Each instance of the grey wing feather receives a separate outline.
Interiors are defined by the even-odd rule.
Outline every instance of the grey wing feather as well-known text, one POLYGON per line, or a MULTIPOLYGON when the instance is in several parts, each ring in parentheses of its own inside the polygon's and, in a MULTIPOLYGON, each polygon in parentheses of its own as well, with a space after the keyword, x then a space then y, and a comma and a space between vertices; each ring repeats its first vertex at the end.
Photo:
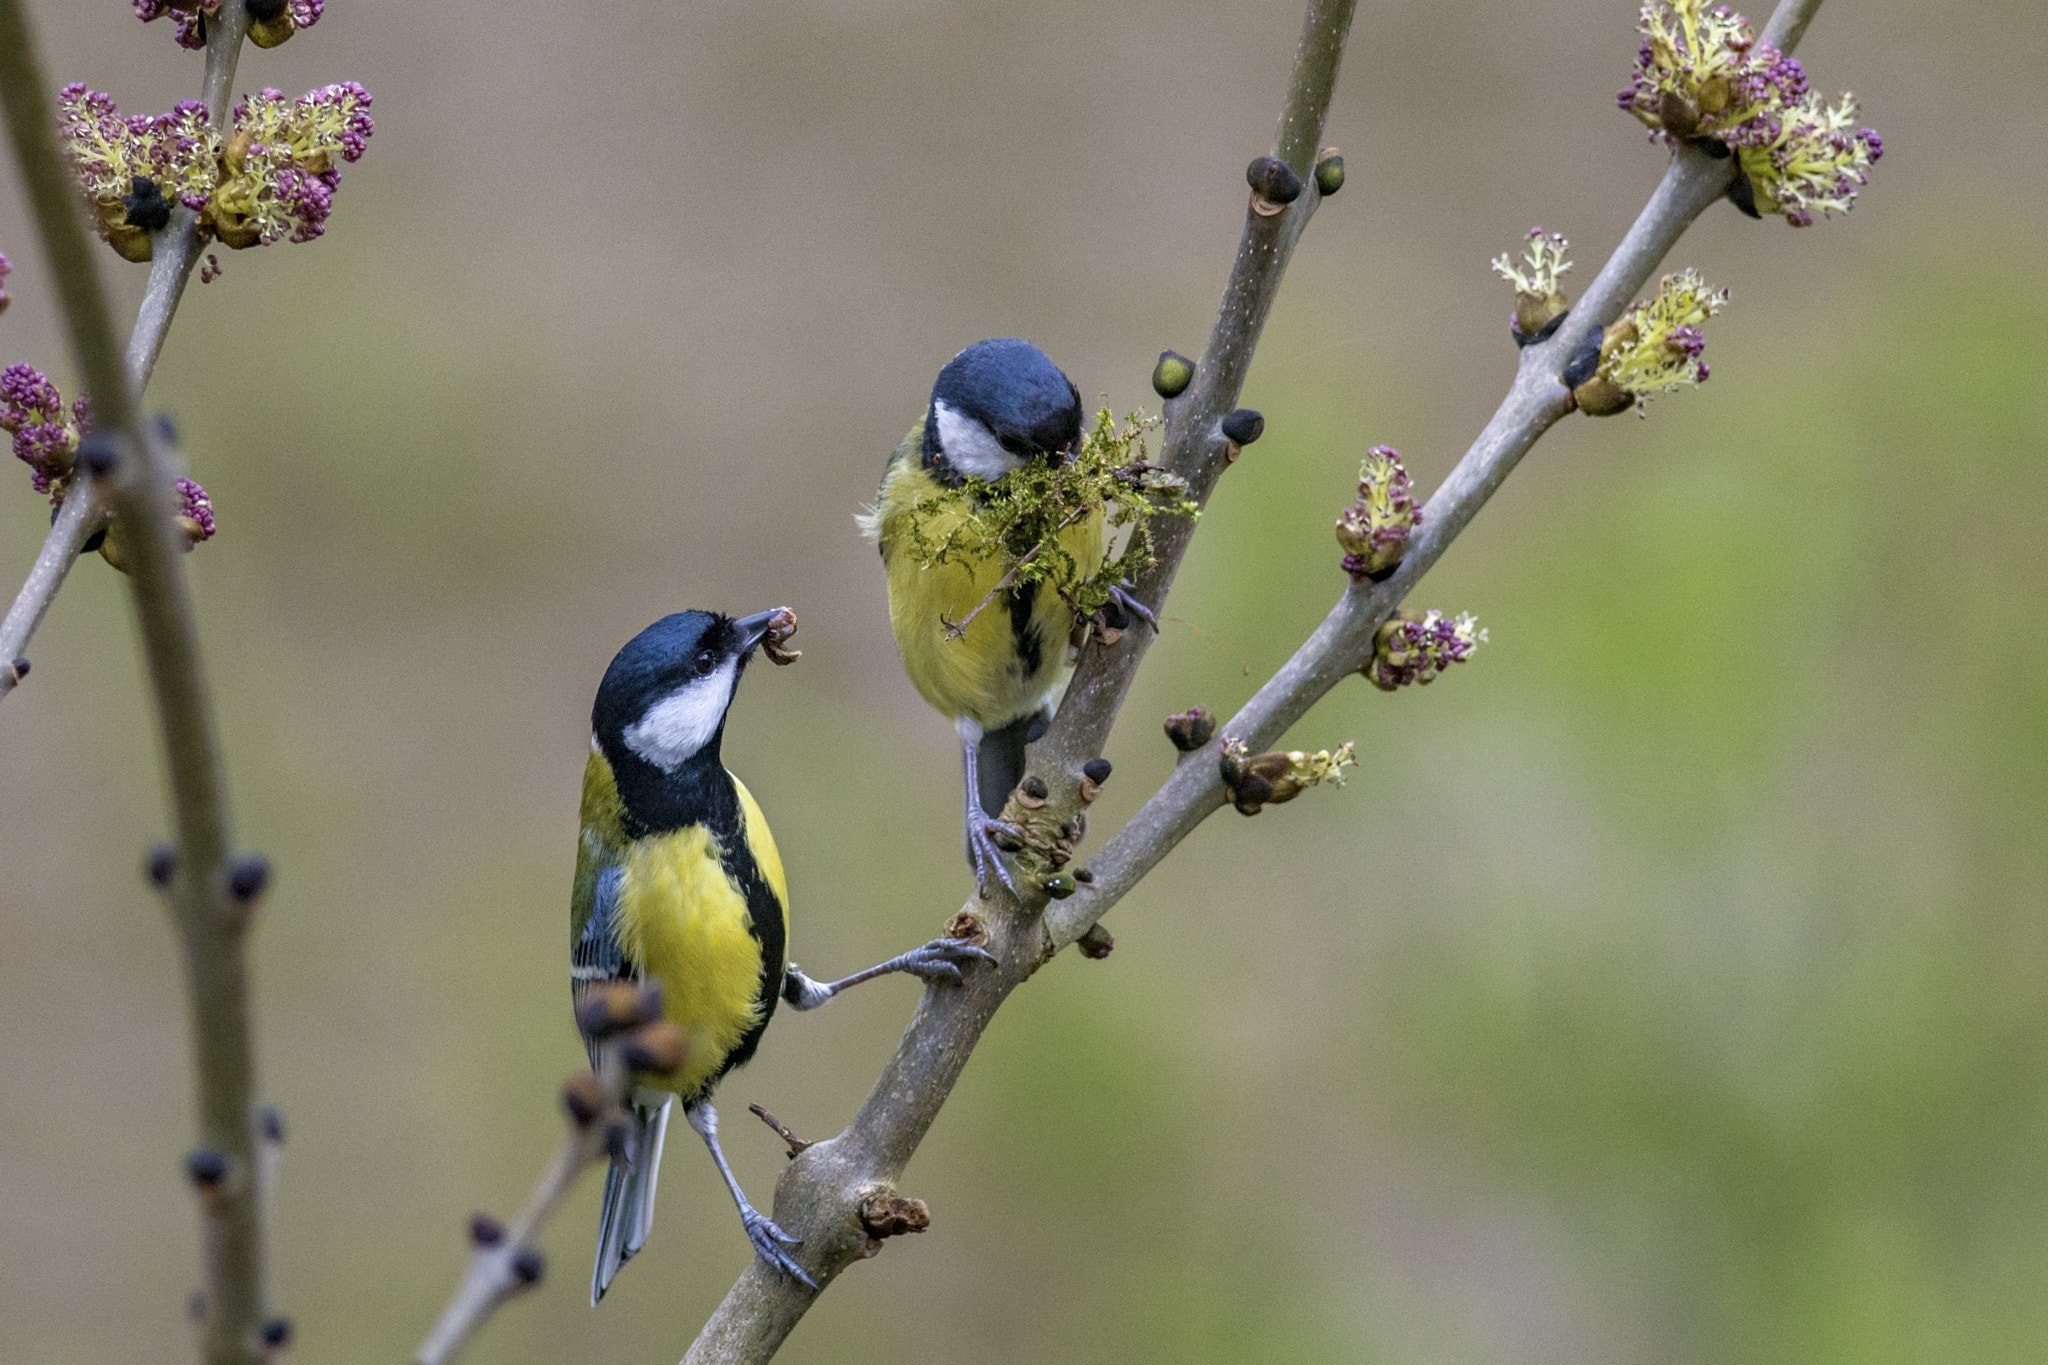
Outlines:
MULTIPOLYGON (((592 910, 583 930, 572 946, 571 972, 572 988, 578 991, 587 983, 623 979, 638 980, 643 973, 640 964, 628 958, 618 936, 618 892, 622 872, 615 866, 606 866, 599 871, 594 890, 592 910)), ((597 1067, 597 1049, 593 1042, 587 1048, 592 1066, 597 1067)))

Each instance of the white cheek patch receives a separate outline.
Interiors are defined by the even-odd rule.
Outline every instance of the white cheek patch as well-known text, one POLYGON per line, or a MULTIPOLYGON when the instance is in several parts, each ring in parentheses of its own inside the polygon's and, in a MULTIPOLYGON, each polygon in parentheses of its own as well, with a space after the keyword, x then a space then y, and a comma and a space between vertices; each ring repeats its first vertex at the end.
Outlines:
POLYGON ((731 697, 737 673, 737 660, 729 660, 714 673, 691 681, 648 709, 641 719, 623 731, 623 740, 634 753, 652 765, 667 770, 675 768, 699 752, 719 728, 731 697))
POLYGON ((943 402, 935 404, 940 445, 947 462, 962 473, 986 480, 994 480, 1022 465, 1024 461, 1003 448, 982 422, 963 414, 943 402))

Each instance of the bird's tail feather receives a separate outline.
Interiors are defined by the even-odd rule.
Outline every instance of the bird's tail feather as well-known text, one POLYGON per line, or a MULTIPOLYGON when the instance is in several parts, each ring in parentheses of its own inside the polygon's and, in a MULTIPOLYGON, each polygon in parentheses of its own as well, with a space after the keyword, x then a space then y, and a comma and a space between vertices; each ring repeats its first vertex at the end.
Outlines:
POLYGON ((1029 715, 1002 727, 985 731, 977 748, 978 800, 985 813, 992 817, 999 816, 1012 791, 1025 775, 1025 753, 1027 745, 1043 735, 1051 718, 1046 712, 1029 715))
POLYGON ((632 1125, 631 1141, 623 1157, 611 1160, 604 1188, 591 1290, 592 1306, 599 1302, 618 1272, 644 1245, 650 1231, 665 1133, 674 1097, 636 1094, 627 1104, 627 1116, 632 1125))

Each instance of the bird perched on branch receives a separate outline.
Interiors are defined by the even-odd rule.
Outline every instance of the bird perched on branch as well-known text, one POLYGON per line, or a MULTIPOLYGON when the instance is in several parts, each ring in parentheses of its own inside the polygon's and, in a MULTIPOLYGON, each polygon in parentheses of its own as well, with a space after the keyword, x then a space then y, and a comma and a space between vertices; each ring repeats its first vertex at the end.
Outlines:
POLYGON ((711 1092, 721 1077, 753 1055, 779 1000, 809 1010, 854 984, 893 972, 910 972, 928 981, 960 981, 962 965, 992 956, 960 940, 940 939, 834 983, 814 982, 787 961, 788 897, 782 860, 758 804, 720 760, 725 718, 746 665, 765 640, 778 663, 793 656, 773 652, 794 624, 794 613, 779 609, 736 619, 695 610, 662 618, 628 642, 608 667, 592 707, 592 749, 583 780, 580 838, 570 924, 572 990, 579 1001, 600 982, 657 982, 664 1015, 688 1041, 681 1065, 667 1077, 641 1077, 628 1098, 629 1139, 613 1157, 604 1191, 591 1293, 593 1305, 648 1236, 666 1126, 675 1100, 706 1145, 734 1200, 751 1245, 769 1263, 806 1284, 813 1283, 787 1250, 799 1244, 748 1202, 721 1150, 711 1092))
MULTIPOLYGON (((1033 461, 1065 462, 1073 457, 1081 442, 1083 413, 1075 384, 1037 347, 1024 339, 981 340, 953 357, 937 375, 925 413, 887 463, 876 507, 861 518, 862 528, 877 544, 886 570, 891 624, 907 673, 925 701, 957 725, 962 747, 965 786, 964 819, 968 859, 984 888, 994 878, 1015 889, 993 837, 1006 829, 997 817, 1024 771, 1025 747, 1042 734, 1052 715, 1053 697, 1070 663, 1076 613, 1049 583, 1012 581, 1016 566, 998 551, 930 560, 924 547, 945 542, 969 511, 932 496, 972 480, 993 482, 1033 461)), ((1083 578, 1094 574, 1104 558, 1104 517, 1097 507, 1060 533, 1059 542, 1083 578)), ((1151 616, 1119 590, 1119 604, 1151 616)))

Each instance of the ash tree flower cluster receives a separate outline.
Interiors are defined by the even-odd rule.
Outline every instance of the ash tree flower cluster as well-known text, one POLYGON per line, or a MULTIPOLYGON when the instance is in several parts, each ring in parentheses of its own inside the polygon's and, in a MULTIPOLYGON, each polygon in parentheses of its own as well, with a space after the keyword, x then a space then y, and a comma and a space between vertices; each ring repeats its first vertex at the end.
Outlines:
POLYGON ((1341 565, 1355 579, 1383 580, 1400 564, 1412 531, 1422 523, 1423 511, 1413 495, 1411 480, 1396 449, 1378 445, 1369 450, 1361 465, 1357 497, 1336 522, 1336 537, 1345 554, 1341 565))
POLYGON ((1883 152, 1883 140, 1875 130, 1858 124, 1856 101, 1846 93, 1832 106, 1812 90, 1801 62, 1759 42, 1747 19, 1723 6, 1708 7, 1699 0, 1651 0, 1642 7, 1638 26, 1642 37, 1631 84, 1616 97, 1619 107, 1650 127, 1651 135, 1675 147, 1688 142, 1737 159, 1738 175, 1730 197, 1751 216, 1779 215, 1795 226, 1810 226, 1818 214, 1847 213, 1883 152))
POLYGON ((226 141, 216 133, 202 104, 183 102, 167 114, 122 116, 110 96, 73 83, 60 94, 61 131, 102 237, 127 260, 145 262, 154 255, 154 235, 169 224, 173 200, 198 214, 201 233, 237 250, 280 241, 309 242, 323 235, 340 181, 339 164, 359 160, 374 129, 370 93, 356 82, 320 87, 292 101, 270 88, 235 105, 226 141))
POLYGON ((1488 634, 1468 612, 1451 619, 1434 609, 1419 613, 1402 612, 1389 619, 1376 634, 1374 657, 1362 671, 1377 688, 1390 692, 1411 684, 1428 685, 1452 665, 1466 661, 1488 634))
MULTIPOLYGON (((244 0, 250 16, 248 39, 258 47, 273 48, 288 40, 297 30, 315 25, 324 13, 325 0, 244 0)), ((207 19, 218 13, 222 0, 131 0, 137 17, 146 23, 167 17, 173 21, 175 41, 182 47, 199 51, 207 45, 207 19)))
POLYGON ((91 430, 90 408, 84 396, 67 405, 59 391, 40 370, 21 362, 0 369, 0 430, 10 434, 14 456, 28 466, 33 490, 49 496, 53 505, 60 505, 72 473, 80 437, 91 430))
POLYGON ((11 302, 11 298, 6 287, 6 281, 12 270, 11 263, 4 253, 0 253, 0 313, 4 313, 11 302))

